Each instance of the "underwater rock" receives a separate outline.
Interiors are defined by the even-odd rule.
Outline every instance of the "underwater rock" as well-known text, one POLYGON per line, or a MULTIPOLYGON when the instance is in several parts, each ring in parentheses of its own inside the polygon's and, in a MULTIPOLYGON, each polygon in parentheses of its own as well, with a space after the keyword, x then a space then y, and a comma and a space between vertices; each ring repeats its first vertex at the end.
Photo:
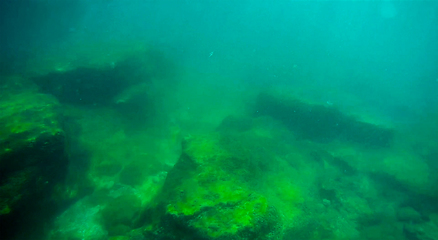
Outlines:
POLYGON ((48 240, 66 240, 75 239, 104 240, 108 239, 108 234, 107 232, 100 222, 100 213, 102 209, 101 205, 92 205, 89 197, 85 197, 71 206, 57 218, 52 229, 48 235, 48 240))
MULTIPOLYGON (((143 210, 143 205, 146 199, 142 196, 143 192, 125 185, 116 184, 110 188, 97 190, 73 204, 57 217, 48 235, 48 240, 92 239, 95 240, 120 239, 124 239, 129 236, 140 235, 134 228, 138 217, 143 210)), ((142 239, 140 238, 127 238, 130 239, 142 239)))
POLYGON ((103 161, 96 166, 95 169, 96 174, 100 176, 113 176, 120 172, 122 169, 123 168, 121 164, 116 162, 110 161, 103 161))
POLYGON ((137 132, 142 126, 146 125, 155 119, 159 110, 155 105, 157 100, 150 96, 150 86, 144 83, 131 86, 116 96, 114 102, 114 107, 123 119, 128 131, 133 132, 137 132))
POLYGON ((147 176, 146 173, 145 169, 138 165, 132 164, 128 164, 130 165, 125 166, 123 170, 121 172, 119 176, 119 179, 120 183, 132 186, 141 185, 145 180, 147 176))
POLYGON ((402 240, 406 239, 403 232, 403 225, 395 223, 391 221, 385 221, 384 223, 375 225, 367 226, 362 227, 361 232, 361 239, 374 240, 381 240, 383 235, 385 238, 382 239, 397 239, 402 240))
POLYGON ((397 210, 397 219, 401 221, 407 222, 418 223, 422 221, 422 218, 421 214, 411 207, 404 207, 397 210))
POLYGON ((248 117, 243 116, 239 117, 230 115, 223 119, 223 120, 217 129, 218 131, 229 132, 243 132, 251 130, 254 126, 253 119, 248 117))
POLYGON ((68 158, 65 150, 66 144, 64 132, 61 128, 60 117, 57 111, 58 105, 56 100, 51 96, 30 91, 25 91, 15 94, 2 93, 0 103, 0 215, 1 235, 2 239, 12 238, 26 225, 41 224, 51 216, 59 203, 52 197, 62 184, 67 172, 68 158))
POLYGON ((108 232, 108 235, 111 236, 123 235, 130 231, 133 227, 134 223, 140 212, 142 210, 141 205, 141 199, 137 196, 135 191, 128 187, 120 187, 122 188, 112 191, 110 195, 112 197, 105 203, 101 213, 103 224, 108 232))
POLYGON ((110 66, 103 66, 97 67, 92 65, 78 66, 65 70, 54 70, 43 75, 37 75, 32 78, 32 81, 39 86, 40 90, 45 93, 54 95, 61 103, 67 103, 77 105, 95 106, 108 105, 116 103, 126 103, 131 98, 135 98, 140 101, 138 93, 151 88, 152 83, 156 84, 169 81, 173 78, 173 74, 175 66, 159 52, 155 51, 143 51, 115 62, 111 62, 110 66))
POLYGON ((112 103, 114 97, 118 95, 124 89, 131 85, 133 81, 139 81, 139 79, 131 80, 128 76, 124 76, 121 69, 117 68, 98 69, 88 68, 79 68, 70 71, 62 72, 53 72, 43 76, 36 77, 33 80, 40 88, 44 93, 51 94, 57 98, 62 103, 67 103, 79 105, 107 105, 112 103))
POLYGON ((248 188, 244 182, 240 181, 237 175, 229 171, 225 165, 231 160, 229 153, 221 147, 214 137, 197 137, 186 139, 183 145, 183 152, 178 162, 168 174, 160 198, 161 202, 157 208, 159 222, 144 234, 152 239, 274 239, 280 235, 281 219, 277 210, 268 204, 267 199, 261 194, 248 188))
POLYGON ((407 151, 400 150, 396 153, 393 153, 383 157, 380 162, 374 161, 379 164, 374 164, 371 171, 373 174, 380 175, 381 180, 386 179, 385 183, 392 183, 393 187, 398 187, 409 191, 415 194, 419 194, 433 197, 435 193, 433 178, 430 177, 434 175, 428 166, 422 159, 415 155, 411 154, 407 151))
POLYGON ((425 222, 420 224, 406 223, 403 228, 403 231, 405 235, 408 240, 433 240, 438 239, 438 222, 431 220, 433 221, 425 222))
POLYGON ((436 198, 435 176, 431 168, 429 168, 426 162, 418 156, 413 154, 408 150, 403 148, 395 147, 383 150, 373 151, 364 151, 358 148, 343 145, 342 147, 328 149, 325 154, 321 153, 321 156, 324 156, 324 161, 341 166, 345 176, 352 172, 354 177, 354 175, 363 173, 369 176, 376 186, 386 189, 386 195, 390 192, 408 193, 428 197, 436 198))
POLYGON ((311 104, 303 102, 298 99, 278 96, 267 93, 261 93, 257 98, 254 111, 258 115, 268 115, 282 122, 298 136, 298 137, 318 142, 327 142, 338 141, 351 142, 370 147, 377 148, 386 148, 391 146, 394 135, 393 130, 369 123, 359 121, 343 113, 335 108, 323 105, 311 104))
POLYGON ((54 95, 61 103, 66 103, 80 105, 91 105, 91 106, 112 104, 117 96, 122 93, 131 86, 145 83, 150 81, 155 69, 150 68, 152 59, 149 59, 147 54, 143 53, 126 59, 108 67, 95 68, 89 67, 82 67, 74 68, 68 71, 54 71, 41 76, 37 76, 32 79, 35 84, 39 86, 40 90, 46 93, 54 95))

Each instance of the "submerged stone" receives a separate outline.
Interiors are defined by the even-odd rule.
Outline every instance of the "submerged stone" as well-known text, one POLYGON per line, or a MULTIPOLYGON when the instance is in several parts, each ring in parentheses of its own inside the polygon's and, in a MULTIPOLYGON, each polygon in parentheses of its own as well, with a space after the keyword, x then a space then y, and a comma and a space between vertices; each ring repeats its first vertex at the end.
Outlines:
POLYGON ((156 239, 272 239, 280 235, 281 219, 276 209, 269 205, 266 197, 248 187, 236 174, 229 171, 226 166, 228 162, 233 160, 227 151, 220 146, 215 138, 209 137, 199 137, 186 140, 183 146, 183 153, 174 168, 169 172, 160 197, 161 203, 158 209, 160 215, 159 222, 156 227, 146 232, 146 236, 156 239))
POLYGON ((30 91, 24 91, 17 94, 1 93, 0 108, 0 221, 2 236, 6 237, 12 237, 28 224, 36 224, 35 215, 42 219, 51 215, 56 205, 52 197, 55 191, 62 182, 67 173, 68 159, 65 150, 66 141, 64 133, 61 128, 60 119, 57 111, 58 105, 56 100, 51 96, 30 91))
POLYGON ((172 78, 175 66, 160 53, 155 51, 142 51, 114 62, 108 65, 98 67, 91 65, 79 66, 63 71, 58 71, 54 70, 43 75, 37 75, 32 78, 33 82, 38 86, 42 92, 54 95, 61 103, 65 103, 77 105, 97 106, 108 105, 123 103, 129 103, 131 98, 135 98, 134 102, 142 99, 138 99, 140 95, 144 96, 144 90, 152 89, 152 85, 156 84, 160 81, 166 81, 172 78))
POLYGON ((360 121, 348 115, 343 113, 335 108, 323 105, 311 104, 303 102, 297 99, 279 96, 267 93, 263 93, 258 96, 255 108, 255 112, 259 115, 268 115, 282 122, 298 136, 298 137, 318 142, 326 142, 339 141, 350 142, 366 146, 378 148, 385 148, 391 146, 394 136, 393 130, 365 122, 360 121))
POLYGON ((113 103, 113 98, 130 85, 133 79, 128 79, 123 76, 123 72, 119 68, 115 69, 111 68, 105 69, 79 68, 70 71, 62 72, 53 72, 46 75, 34 78, 34 82, 40 87, 43 92, 54 95, 60 102, 81 105, 107 105, 113 103))
POLYGON ((68 208, 68 209, 58 216, 53 225, 53 229, 48 233, 48 240, 62 240, 79 239, 102 240, 108 239, 108 233, 100 221, 100 214, 102 211, 102 206, 90 204, 90 197, 85 197, 68 208))
POLYGON ((422 221, 422 217, 421 214, 411 207, 403 207, 397 210, 397 218, 399 221, 415 223, 418 223, 422 221))

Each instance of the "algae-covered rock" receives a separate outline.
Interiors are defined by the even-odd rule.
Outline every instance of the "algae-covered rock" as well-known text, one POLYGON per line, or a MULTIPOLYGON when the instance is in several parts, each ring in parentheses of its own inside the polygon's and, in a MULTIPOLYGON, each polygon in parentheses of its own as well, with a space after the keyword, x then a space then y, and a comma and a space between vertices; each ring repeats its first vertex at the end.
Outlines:
POLYGON ((0 104, 0 221, 2 236, 12 236, 31 220, 29 214, 35 216, 42 212, 41 218, 51 214, 54 205, 51 198, 54 191, 62 182, 67 172, 68 159, 65 153, 65 136, 60 124, 60 120, 57 110, 57 101, 52 97, 30 91, 25 91, 15 94, 1 93, 0 104), (20 224, 15 223, 20 220, 20 224))
POLYGON ((276 209, 269 205, 266 197, 259 193, 252 190, 234 174, 228 171, 226 167, 227 161, 232 161, 231 155, 219 145, 216 138, 211 137, 199 137, 187 139, 183 145, 183 153, 177 164, 168 174, 161 197, 162 215, 156 228, 146 234, 155 239, 275 239, 280 233, 281 219, 276 209))
MULTIPOLYGON (((12 95, 2 94, 0 104, 0 145, 1 143, 0 155, 2 159, 0 163, 5 164, 7 160, 2 156, 15 153, 24 147, 35 146, 39 143, 37 138, 49 138, 53 136, 58 136, 63 134, 59 122, 59 116, 55 109, 58 107, 57 101, 53 98, 47 95, 30 92, 23 92, 23 93, 12 95)), ((22 167, 22 162, 14 162, 22 167)))

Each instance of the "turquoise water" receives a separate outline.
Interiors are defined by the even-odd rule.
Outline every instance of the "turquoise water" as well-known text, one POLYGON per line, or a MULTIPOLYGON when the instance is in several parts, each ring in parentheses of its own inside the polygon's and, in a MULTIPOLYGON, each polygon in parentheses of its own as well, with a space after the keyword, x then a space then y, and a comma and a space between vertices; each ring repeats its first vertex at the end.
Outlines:
MULTIPOLYGON (((438 239, 438 137, 438 1, 299 1, 127 0, 80 0, 76 1, 24 0, 0 2, 0 135, 0 223, 9 225, 0 234, 0 239, 91 239, 95 240, 160 239, 390 239, 415 240, 438 239), (66 140, 58 142, 65 153, 66 168, 58 171, 63 178, 49 178, 53 184, 40 191, 38 180, 56 170, 43 162, 54 155, 43 155, 41 160, 15 164, 38 140, 43 135, 55 143, 61 134, 66 140), (27 195, 38 204, 28 204, 27 195)), ((45 148, 37 144, 32 149, 45 148)))

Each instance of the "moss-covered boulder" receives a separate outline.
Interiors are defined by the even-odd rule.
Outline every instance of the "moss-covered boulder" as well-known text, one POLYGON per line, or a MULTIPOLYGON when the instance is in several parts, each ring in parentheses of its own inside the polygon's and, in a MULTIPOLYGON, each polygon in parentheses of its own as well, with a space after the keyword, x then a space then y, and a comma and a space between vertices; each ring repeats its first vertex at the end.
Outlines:
POLYGON ((145 233, 154 239, 274 239, 279 236, 281 227, 281 219, 276 209, 269 204, 266 197, 248 187, 246 183, 242 181, 236 173, 231 171, 226 167, 230 161, 236 161, 228 151, 221 147, 216 137, 197 137, 186 139, 183 145, 183 153, 175 166, 169 173, 163 188, 160 200, 161 217, 155 227, 145 233))
POLYGON ((59 187, 67 173, 68 160, 65 148, 66 144, 64 132, 61 128, 57 102, 53 97, 31 91, 25 91, 16 94, 2 93, 0 99, 0 216, 1 234, 2 238, 12 237, 23 227, 27 224, 33 224, 50 215, 56 205, 53 201, 53 195, 59 187))
POLYGON ((360 121, 351 116, 345 114, 333 107, 303 102, 298 99, 288 96, 284 96, 271 93, 263 93, 258 96, 254 111, 258 115, 268 115, 282 122, 300 138, 325 143, 335 141, 352 142, 364 146, 376 148, 386 148, 391 146, 394 136, 393 130, 367 122, 360 121))

